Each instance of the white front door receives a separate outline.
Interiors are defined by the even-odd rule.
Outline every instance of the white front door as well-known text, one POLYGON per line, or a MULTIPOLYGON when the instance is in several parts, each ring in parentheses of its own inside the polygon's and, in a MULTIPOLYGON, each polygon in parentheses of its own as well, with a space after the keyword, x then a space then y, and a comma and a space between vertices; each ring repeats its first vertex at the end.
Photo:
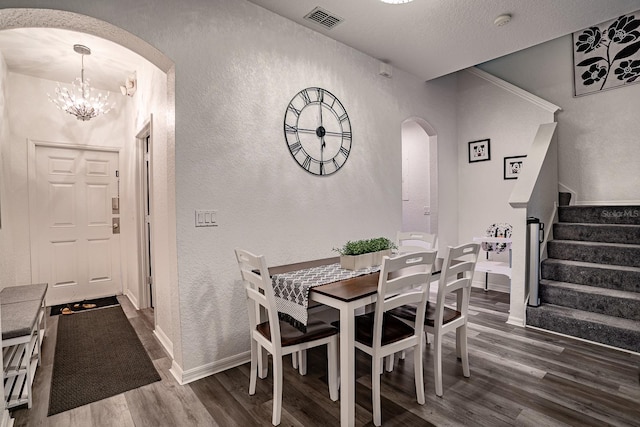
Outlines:
POLYGON ((69 148, 36 145, 33 159, 34 167, 30 177, 30 198, 32 265, 32 279, 34 283, 48 283, 47 305, 52 305, 111 295, 121 294, 119 234, 114 234, 113 220, 120 215, 112 214, 112 199, 118 196, 117 172, 118 168, 118 153, 91 149, 69 148))

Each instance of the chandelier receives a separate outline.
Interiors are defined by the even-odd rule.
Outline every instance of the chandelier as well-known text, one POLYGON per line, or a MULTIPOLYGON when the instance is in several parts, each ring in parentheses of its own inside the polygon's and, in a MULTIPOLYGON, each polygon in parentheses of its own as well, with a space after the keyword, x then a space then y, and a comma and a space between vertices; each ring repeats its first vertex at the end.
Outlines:
POLYGON ((103 94, 98 92, 97 96, 92 96, 94 89, 89 83, 89 79, 84 79, 84 55, 91 55, 91 50, 86 46, 78 44, 74 45, 74 51, 82 56, 82 61, 81 76, 72 82, 73 87, 71 90, 58 84, 56 91, 56 98, 52 98, 49 94, 49 99, 61 110, 77 117, 78 120, 87 121, 102 114, 107 114, 115 105, 116 103, 108 104, 109 93, 103 94))

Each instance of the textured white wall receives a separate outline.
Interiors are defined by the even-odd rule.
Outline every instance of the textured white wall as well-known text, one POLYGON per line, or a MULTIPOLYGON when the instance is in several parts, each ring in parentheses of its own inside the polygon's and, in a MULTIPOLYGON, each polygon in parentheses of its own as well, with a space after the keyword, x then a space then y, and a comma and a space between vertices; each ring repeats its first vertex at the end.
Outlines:
MULTIPOLYGON (((526 225, 508 203, 512 191, 516 180, 504 180, 504 157, 526 155, 533 141, 540 124, 553 122, 554 114, 488 81, 468 72, 458 72, 458 140, 459 155, 458 164, 460 179, 458 188, 459 206, 459 238, 461 242, 470 241, 476 236, 484 236, 489 224, 501 222, 510 223, 514 228, 514 233, 525 229, 526 225), (490 139, 490 161, 468 163, 468 142, 482 139, 490 139)), ((490 275, 490 280, 505 286, 509 282, 500 276, 490 275)), ((507 252, 494 257, 495 260, 508 261, 507 252)), ((484 274, 477 274, 475 280, 484 282, 484 274)))
POLYGON ((407 180, 407 190, 408 200, 403 200, 403 218, 402 227, 404 231, 421 231, 430 232, 430 216, 424 215, 424 206, 430 206, 430 153, 429 137, 422 127, 414 121, 408 121, 402 124, 402 155, 404 159, 403 168, 407 168, 403 173, 407 180))
POLYGON ((244 296, 239 284, 232 248, 241 247, 266 255, 272 265, 333 255, 331 249, 347 240, 381 235, 392 238, 401 225, 400 183, 401 179, 400 139, 402 121, 412 114, 432 120, 445 130, 444 143, 449 142, 454 122, 440 113, 440 102, 446 108, 450 101, 434 92, 446 87, 447 81, 426 85, 417 79, 397 71, 391 81, 377 75, 378 61, 250 4, 226 2, 226 7, 217 11, 214 22, 204 29, 209 15, 193 19, 190 25, 210 34, 213 48, 204 47, 196 59, 203 67, 179 68, 183 58, 176 58, 176 81, 178 254, 185 369, 245 352, 248 347, 244 296), (283 139, 283 118, 288 101, 302 88, 317 85, 327 89, 340 98, 350 115, 353 131, 353 150, 344 168, 337 174, 322 179, 306 173, 291 158, 283 139), (218 209, 219 228, 197 229, 193 226, 194 209, 218 209), (187 119, 181 95, 211 108, 195 111, 187 119), (185 87, 179 83, 184 80, 201 83, 185 87), (181 119, 192 125, 181 130, 181 119))
MULTIPOLYGON (((3 142, 8 136, 7 97, 7 78, 8 70, 2 54, 0 52, 0 289, 11 285, 12 280, 14 275, 13 270, 12 241, 8 226, 7 210, 4 209, 5 202, 5 190, 8 180, 8 175, 5 174, 6 166, 4 162, 6 148, 3 142)), ((9 415, 5 408, 6 404, 4 398, 1 407, 0 424, 4 425, 8 423, 9 415)), ((0 355, 0 363, 2 360, 2 355, 0 355)))
MULTIPOLYGON (((153 114, 152 129, 151 165, 152 173, 152 205, 151 209, 152 239, 152 266, 155 282, 154 304, 156 321, 156 332, 160 334, 161 339, 172 341, 173 335, 173 329, 171 316, 174 304, 171 297, 171 268, 175 266, 175 251, 170 251, 169 236, 167 224, 174 218, 170 213, 168 197, 170 183, 168 178, 169 162, 169 158, 173 163, 173 154, 169 154, 174 148, 167 145, 168 124, 167 119, 169 109, 167 98, 167 74, 148 62, 143 68, 137 70, 138 87, 133 99, 135 106, 135 111, 132 116, 135 123, 130 143, 134 143, 133 135, 137 134, 150 119, 153 114)), ((164 341, 171 351, 173 343, 164 341)))
MULTIPOLYGON (((439 182, 443 182, 439 202, 441 212, 450 212, 439 221, 438 233, 445 244, 457 244, 457 155, 455 117, 455 75, 426 83, 397 69, 392 80, 377 76, 378 61, 247 2, 234 0, 192 0, 178 8, 170 0, 131 7, 127 0, 113 0, 108 4, 60 0, 55 7, 99 18, 130 31, 162 51, 175 63, 175 156, 178 283, 179 299, 171 302, 180 308, 180 317, 172 319, 174 337, 183 344, 176 350, 176 360, 183 370, 194 370, 246 352, 249 348, 245 300, 233 254, 235 246, 267 255, 270 265, 333 255, 331 249, 349 239, 382 235, 393 237, 401 225, 401 123, 408 117, 422 117, 438 130, 439 182), (338 174, 321 178, 307 174, 291 158, 283 138, 283 118, 286 106, 295 93, 307 86, 322 86, 339 97, 350 115, 353 128, 353 149, 349 160, 338 174), (194 209, 218 209, 219 228, 194 228, 194 209)), ((15 7, 51 7, 50 2, 33 0, 4 1, 15 7)), ((169 150, 167 161, 170 184, 172 158, 169 150)))
POLYGON ((12 235, 10 231, 11 222, 9 215, 7 192, 11 182, 11 177, 9 171, 10 146, 5 142, 9 139, 9 133, 8 104, 7 100, 8 94, 8 73, 6 64, 2 55, 0 53, 0 288, 4 288, 13 284, 15 279, 14 266, 13 242, 12 235))
POLYGON ((640 203, 640 176, 637 172, 640 165, 640 121, 637 116, 640 109, 640 88, 638 84, 580 97, 573 98, 572 41, 571 35, 560 38, 498 59, 478 66, 482 69, 562 107, 563 111, 558 114, 558 130, 559 181, 564 185, 577 192, 578 198, 577 202, 582 204, 599 203, 640 203))

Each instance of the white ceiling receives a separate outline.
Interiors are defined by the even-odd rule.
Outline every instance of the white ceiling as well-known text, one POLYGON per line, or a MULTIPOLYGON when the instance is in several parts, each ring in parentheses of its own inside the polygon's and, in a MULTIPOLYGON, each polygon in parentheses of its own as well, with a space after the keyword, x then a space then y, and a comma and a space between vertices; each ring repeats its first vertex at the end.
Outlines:
MULTIPOLYGON (((390 64, 427 80, 453 72, 541 43, 640 9, 640 0, 416 0, 408 4, 391 5, 375 0, 249 0, 256 4, 390 64), (317 5, 345 20, 330 30, 302 19, 317 5), (512 21, 505 26, 495 27, 493 20, 502 13, 512 14, 512 21)), ((80 75, 81 56, 73 51, 73 44, 83 44, 91 48, 93 54, 85 57, 85 74, 95 88, 117 92, 128 76, 149 63, 137 54, 112 42, 83 33, 49 28, 0 30, 0 50, 10 70, 19 73, 62 82, 70 82, 80 75)))
POLYGON ((428 80, 478 64, 606 21, 626 13, 640 11, 640 0, 416 0, 408 4, 392 5, 375 0, 248 0, 254 3, 356 49, 424 79, 428 80), (317 6, 330 12, 345 20, 329 30, 302 19, 317 6), (513 15, 511 22, 499 28, 493 24, 496 17, 506 13, 513 15))
POLYGON ((91 49, 91 55, 84 56, 85 78, 89 78, 91 86, 103 90, 119 92, 119 88, 131 74, 150 63, 137 54, 110 41, 90 35, 72 31, 49 28, 26 28, 0 31, 0 50, 10 71, 18 73, 70 84, 75 78, 80 76, 82 57, 72 49, 74 44, 83 44, 91 49))

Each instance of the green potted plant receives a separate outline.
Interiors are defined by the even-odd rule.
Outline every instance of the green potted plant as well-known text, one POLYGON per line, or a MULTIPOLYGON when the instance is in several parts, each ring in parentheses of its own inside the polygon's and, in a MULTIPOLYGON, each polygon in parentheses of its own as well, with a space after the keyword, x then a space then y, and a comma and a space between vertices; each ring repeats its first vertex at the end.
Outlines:
POLYGON ((341 267, 346 269, 355 270, 381 264, 383 256, 390 256, 392 249, 396 248, 395 244, 387 238, 383 237, 367 239, 353 241, 348 241, 340 248, 333 249, 340 254, 341 267))

